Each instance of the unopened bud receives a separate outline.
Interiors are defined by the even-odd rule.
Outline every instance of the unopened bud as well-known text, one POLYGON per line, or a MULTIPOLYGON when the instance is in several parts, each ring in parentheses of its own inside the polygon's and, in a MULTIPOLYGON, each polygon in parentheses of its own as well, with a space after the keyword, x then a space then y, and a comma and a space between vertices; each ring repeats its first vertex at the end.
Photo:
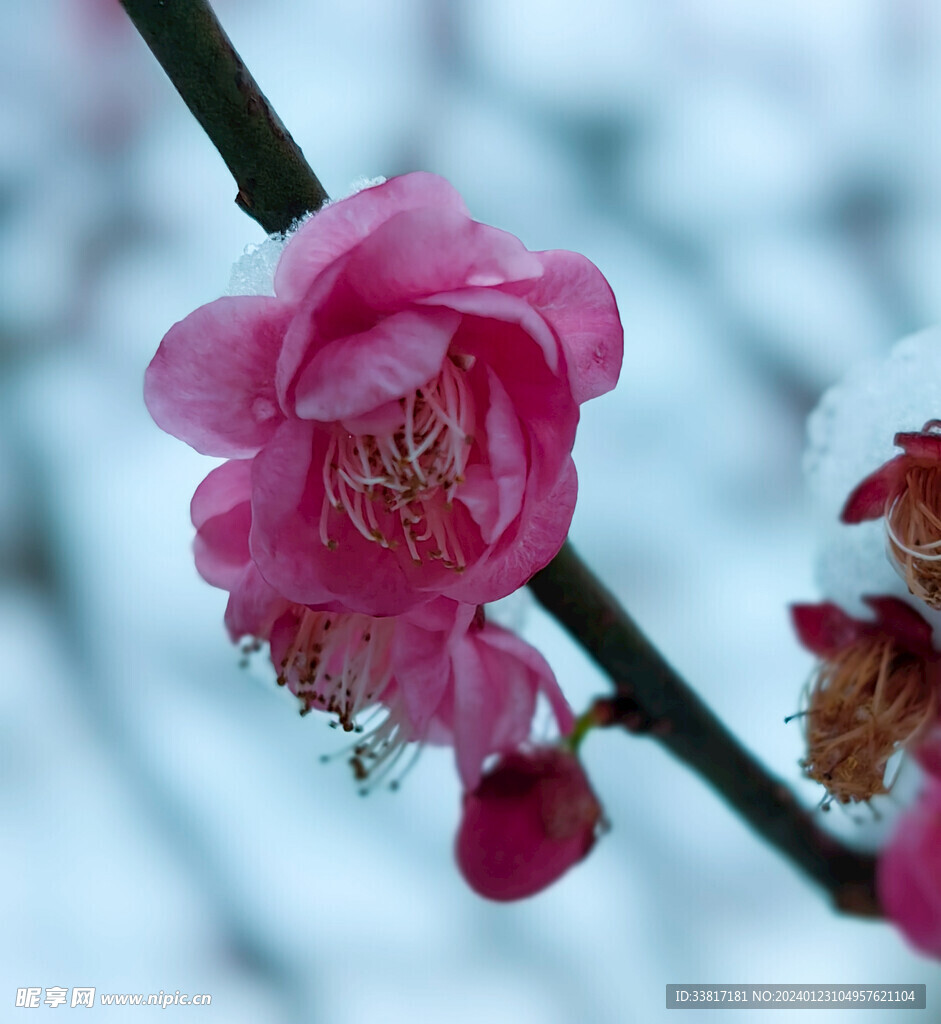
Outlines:
POLYGON ((548 747, 508 753, 485 775, 476 789, 464 795, 463 814, 456 842, 457 862, 467 882, 479 894, 492 900, 507 901, 528 897, 552 884, 590 851, 603 824, 602 809, 576 756, 568 750, 548 747))

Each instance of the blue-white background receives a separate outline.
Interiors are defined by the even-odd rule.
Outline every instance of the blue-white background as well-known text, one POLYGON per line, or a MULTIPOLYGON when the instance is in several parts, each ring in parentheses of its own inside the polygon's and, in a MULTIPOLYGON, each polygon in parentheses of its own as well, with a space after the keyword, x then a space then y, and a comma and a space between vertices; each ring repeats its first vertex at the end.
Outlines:
MULTIPOLYGON (((587 861, 544 895, 514 906, 487 905, 464 886, 451 859, 460 792, 449 751, 426 751, 399 793, 359 798, 343 763, 319 764, 338 739, 316 715, 302 720, 259 663, 244 672, 220 624, 225 598, 195 575, 187 501, 212 464, 152 426, 141 401, 142 373, 167 327, 226 288, 231 264, 262 232, 236 208, 229 173, 112 0, 3 0, 0 40, 0 913, 0 1019, 52 1013, 13 1009, 17 986, 96 986, 99 992, 211 992, 213 1007, 161 1010, 162 1021, 507 1024, 641 1024, 662 1018, 667 982, 926 983, 936 1008, 941 970, 909 951, 890 927, 841 917, 695 778, 649 740, 613 733, 589 738, 585 758, 614 827, 587 861)), ((341 195, 355 178, 427 168, 450 178, 478 218, 515 232, 532 248, 576 248, 598 263, 615 288, 627 336, 620 388, 584 409, 576 456, 582 486, 572 539, 671 660, 750 747, 812 807, 821 794, 799 778, 800 726, 784 726, 812 665, 788 629, 786 602, 813 599, 814 532, 800 473, 805 417, 823 391, 858 359, 883 353, 897 336, 941 319, 941 10, 929 0, 585 0, 218 0, 218 11, 234 42, 329 191, 341 195)), ((550 660, 577 709, 607 685, 561 631, 524 597, 509 612, 550 660)), ((889 800, 879 821, 834 810, 824 822, 854 841, 874 844, 896 811, 889 800)), ((88 1017, 155 1015, 157 1010, 96 1010, 88 1017)), ((826 1021, 857 1020, 859 1013, 832 1011, 826 1021)))

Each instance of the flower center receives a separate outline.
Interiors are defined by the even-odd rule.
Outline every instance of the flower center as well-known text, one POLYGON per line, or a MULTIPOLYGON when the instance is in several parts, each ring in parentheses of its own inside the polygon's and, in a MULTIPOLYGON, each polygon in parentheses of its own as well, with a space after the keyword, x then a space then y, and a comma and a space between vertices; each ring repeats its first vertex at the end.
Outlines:
POLYGON ((388 687, 392 674, 389 656, 395 619, 379 619, 360 614, 320 612, 298 606, 299 619, 296 632, 279 666, 278 683, 286 686, 304 702, 303 714, 315 709, 336 715, 340 726, 348 732, 357 728, 356 715, 379 700, 388 687))
POLYGON ((414 562, 421 564, 424 557, 441 560, 446 567, 462 572, 467 562, 450 518, 454 493, 462 481, 473 441, 474 407, 462 369, 449 357, 437 377, 400 401, 401 421, 384 434, 352 434, 337 425, 333 428, 323 465, 324 498, 320 518, 320 541, 333 550, 337 543, 328 536, 328 520, 331 509, 346 515, 363 537, 385 548, 395 548, 400 533, 414 562))
POLYGON ((894 564, 905 580, 911 593, 933 608, 941 608, 941 509, 941 466, 914 466, 907 471, 904 489, 887 510, 885 518, 889 550, 894 564))
MULTIPOLYGON (((318 612, 298 605, 293 611, 297 618, 297 629, 285 654, 281 659, 277 682, 287 687, 303 701, 302 716, 316 709, 337 716, 337 721, 330 724, 360 735, 352 746, 344 748, 338 756, 346 756, 364 795, 376 787, 394 768, 407 746, 414 738, 401 690, 393 683, 390 650, 395 628, 395 618, 375 618, 360 614, 318 612), (373 712, 365 723, 357 719, 365 711, 373 712)), ((389 786, 395 789, 410 765, 389 786)))
POLYGON ((825 785, 831 797, 842 803, 867 800, 888 790, 884 781, 886 764, 895 751, 918 736, 935 718, 937 701, 934 687, 928 679, 924 660, 899 649, 891 638, 863 638, 823 664, 811 684, 806 715, 807 756, 802 764, 808 776, 825 785))

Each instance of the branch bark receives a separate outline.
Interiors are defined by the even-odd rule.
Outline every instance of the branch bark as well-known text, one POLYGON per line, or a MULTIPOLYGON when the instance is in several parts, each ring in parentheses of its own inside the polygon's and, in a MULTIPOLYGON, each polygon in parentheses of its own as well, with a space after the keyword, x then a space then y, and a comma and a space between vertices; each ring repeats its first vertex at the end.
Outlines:
POLYGON ((750 826, 829 893, 839 909, 864 916, 880 916, 874 883, 875 858, 850 851, 818 827, 782 782, 770 775, 724 726, 648 640, 624 609, 566 543, 551 564, 534 576, 529 585, 539 602, 560 622, 610 677, 617 695, 607 706, 613 722, 631 731, 648 733, 707 781, 750 826))
MULTIPOLYGON (((874 883, 875 858, 853 852, 819 829, 783 783, 773 777, 746 751, 666 661, 567 543, 552 563, 534 577, 529 584, 537 598, 611 678, 617 694, 607 705, 616 722, 635 732, 647 732, 698 773, 764 838, 829 893, 838 909, 863 916, 881 916, 874 883)), ((243 64, 205 0, 121 0, 137 28, 231 170, 240 188, 236 202, 268 232, 285 231, 296 218, 319 208, 328 197, 304 157, 243 64)))
POLYGON ((237 53, 206 0, 120 0, 136 28, 224 160, 239 187, 235 202, 268 233, 285 232, 297 218, 318 209, 329 196, 237 53))

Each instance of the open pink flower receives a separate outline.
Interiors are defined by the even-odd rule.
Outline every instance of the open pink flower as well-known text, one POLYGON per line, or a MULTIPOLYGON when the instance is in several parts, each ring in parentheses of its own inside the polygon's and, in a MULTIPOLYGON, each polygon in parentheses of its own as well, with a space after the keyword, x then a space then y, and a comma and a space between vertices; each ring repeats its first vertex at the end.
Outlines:
POLYGON ((912 594, 934 608, 941 608, 941 420, 930 420, 920 432, 896 433, 894 443, 903 450, 862 481, 849 496, 841 513, 842 521, 850 524, 885 517, 889 551, 894 565, 905 580, 912 594))
POLYGON ((456 858, 468 884, 481 895, 494 900, 509 901, 532 895, 551 884, 592 850, 602 821, 602 809, 575 754, 560 748, 544 747, 518 750, 503 756, 484 776, 477 787, 464 795, 462 818, 456 841, 456 858))
POLYGON ((896 924, 913 946, 925 953, 941 959, 941 773, 941 748, 936 741, 925 746, 919 759, 927 772, 926 784, 918 802, 898 819, 893 836, 878 858, 876 879, 878 896, 887 916, 896 924))
POLYGON ((870 597, 863 599, 876 614, 873 621, 854 619, 833 603, 805 604, 792 606, 792 618, 801 643, 822 659, 809 688, 805 718, 808 753, 803 765, 808 775, 826 787, 832 798, 842 802, 865 800, 887 791, 884 780, 887 761, 897 749, 918 743, 938 718, 939 656, 932 644, 932 628, 911 606, 893 597, 870 597))
POLYGON ((195 493, 192 504, 197 568, 208 582, 231 591, 225 619, 234 641, 246 635, 268 642, 279 682, 301 698, 304 712, 318 710, 334 715, 344 730, 361 732, 363 715, 379 706, 386 710, 376 726, 356 741, 350 760, 357 778, 371 786, 387 775, 410 742, 452 743, 464 787, 476 787, 486 758, 516 748, 528 738, 539 694, 546 696, 561 733, 569 733, 574 719, 548 664, 531 646, 500 627, 484 622, 476 606, 439 597, 398 616, 374 617, 329 606, 309 607, 285 599, 263 579, 250 557, 248 541, 251 527, 251 460, 231 460, 210 473, 195 493))
POLYGON ((623 336, 612 292, 597 268, 578 254, 562 251, 531 253, 512 235, 473 221, 453 187, 434 175, 415 172, 369 188, 316 214, 288 241, 276 270, 274 296, 224 297, 198 309, 169 330, 147 372, 145 398, 156 423, 206 454, 238 458, 253 457, 251 555, 262 575, 281 595, 302 605, 339 601, 351 611, 377 615, 397 614, 441 594, 473 605, 508 595, 551 559, 564 541, 574 507, 577 483, 571 456, 580 403, 612 389, 619 373, 623 336))

